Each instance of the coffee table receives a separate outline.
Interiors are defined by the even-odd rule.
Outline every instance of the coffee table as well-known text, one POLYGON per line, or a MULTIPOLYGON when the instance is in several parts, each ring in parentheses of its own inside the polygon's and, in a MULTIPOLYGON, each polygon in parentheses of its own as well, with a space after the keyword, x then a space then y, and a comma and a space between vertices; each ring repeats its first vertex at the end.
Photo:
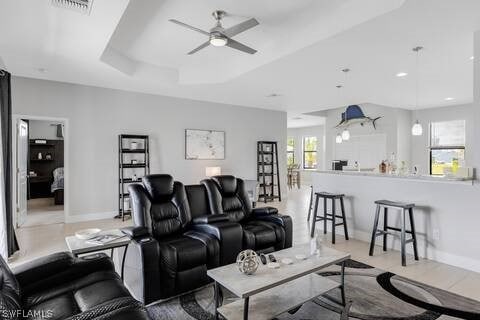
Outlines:
POLYGON ((90 243, 86 240, 80 239, 75 236, 69 236, 65 237, 66 244, 70 252, 76 257, 80 255, 95 252, 104 251, 110 249, 110 255, 113 260, 113 252, 115 248, 125 247, 123 254, 120 268, 121 272, 121 277, 123 280, 124 272, 124 265, 125 261, 126 253, 130 240, 120 229, 104 230, 99 234, 116 234, 122 237, 104 244, 94 244, 90 243))
POLYGON ((270 319, 295 308, 335 288, 340 288, 341 292, 342 302, 345 306, 344 274, 345 262, 350 258, 350 254, 322 246, 319 255, 310 255, 310 244, 304 244, 272 253, 281 265, 279 269, 273 269, 261 264, 253 275, 246 275, 239 272, 236 264, 232 264, 213 269, 207 271, 207 275, 215 281, 215 293, 216 319, 220 314, 229 320, 248 319, 250 314, 253 319, 270 319), (316 274, 320 270, 331 265, 341 263, 341 283, 316 274), (220 307, 221 286, 225 288, 241 299, 220 307), (280 262, 284 258, 289 258, 293 260, 293 264, 287 265, 280 262), (308 255, 306 260, 298 260, 294 257, 299 254, 308 255))

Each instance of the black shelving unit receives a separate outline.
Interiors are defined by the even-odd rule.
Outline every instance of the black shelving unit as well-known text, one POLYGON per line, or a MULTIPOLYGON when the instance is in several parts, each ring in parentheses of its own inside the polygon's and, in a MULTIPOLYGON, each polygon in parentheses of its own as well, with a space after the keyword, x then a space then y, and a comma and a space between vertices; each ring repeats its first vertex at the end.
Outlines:
POLYGON ((280 179, 279 172, 277 141, 257 141, 257 178, 260 188, 259 201, 263 200, 266 204, 269 201, 273 201, 277 199, 281 201, 280 179))
POLYGON ((126 210, 125 205, 126 199, 129 199, 129 195, 126 189, 127 185, 134 183, 138 183, 141 181, 141 177, 150 173, 149 152, 149 137, 146 135, 134 135, 122 134, 118 136, 119 152, 119 183, 118 192, 119 196, 118 211, 118 215, 114 218, 121 218, 123 222, 126 216, 131 216, 131 209, 126 210), (138 147, 138 148, 133 149, 129 147, 132 142, 136 142, 138 147), (132 158, 137 156, 141 159, 135 159, 137 163, 132 163, 132 158), (137 175, 137 180, 133 179, 133 174, 137 175))

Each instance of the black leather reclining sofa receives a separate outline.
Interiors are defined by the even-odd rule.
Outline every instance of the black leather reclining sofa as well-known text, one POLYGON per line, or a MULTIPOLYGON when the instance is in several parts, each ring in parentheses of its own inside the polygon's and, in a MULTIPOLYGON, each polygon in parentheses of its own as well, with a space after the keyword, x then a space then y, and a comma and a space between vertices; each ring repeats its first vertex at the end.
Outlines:
POLYGON ((187 292, 205 285, 211 281, 206 274, 208 269, 235 262, 237 254, 244 249, 252 249, 258 252, 271 252, 292 246, 292 222, 289 216, 280 215, 275 208, 267 207, 252 209, 242 180, 231 176, 218 176, 203 181, 199 184, 185 186, 164 173, 142 177, 142 184, 134 184, 128 187, 132 203, 134 227, 125 228, 124 232, 128 234, 132 240, 128 248, 125 263, 125 283, 135 297, 147 304, 187 292))
POLYGON ((149 320, 146 310, 142 304, 134 299, 122 283, 121 279, 114 270, 112 261, 105 254, 96 254, 78 258, 73 257, 70 253, 60 252, 23 264, 12 271, 0 256, 0 319, 44 319, 57 320, 61 319, 82 320, 98 319, 105 320, 149 320))

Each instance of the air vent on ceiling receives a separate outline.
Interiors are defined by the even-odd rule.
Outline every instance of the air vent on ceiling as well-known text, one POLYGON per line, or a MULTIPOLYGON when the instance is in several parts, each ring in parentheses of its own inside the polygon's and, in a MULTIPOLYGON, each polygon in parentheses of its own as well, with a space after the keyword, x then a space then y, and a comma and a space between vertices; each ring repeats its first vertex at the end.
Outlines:
POLYGON ((83 14, 89 15, 90 13, 93 0, 52 0, 52 5, 57 7, 64 8, 76 11, 83 14))

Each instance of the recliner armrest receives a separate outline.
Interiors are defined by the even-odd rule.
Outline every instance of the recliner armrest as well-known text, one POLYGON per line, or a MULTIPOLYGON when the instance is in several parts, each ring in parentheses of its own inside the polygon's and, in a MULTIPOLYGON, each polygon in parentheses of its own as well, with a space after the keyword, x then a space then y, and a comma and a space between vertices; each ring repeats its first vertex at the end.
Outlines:
POLYGON ((127 227, 121 228, 121 232, 127 235, 130 239, 134 239, 149 235, 149 232, 147 228, 145 227, 135 227, 131 226, 133 227, 127 227))
POLYGON ((161 292, 160 287, 162 284, 160 280, 160 265, 161 259, 159 242, 154 238, 149 235, 136 238, 131 241, 128 247, 124 267, 124 282, 133 296, 138 300, 146 304, 159 300, 161 297, 161 292))
POLYGON ((256 208, 252 209, 252 214, 256 217, 268 216, 278 214, 278 209, 273 207, 258 207, 260 208, 256 208))
POLYGON ((275 214, 270 214, 272 215, 256 216, 256 220, 267 221, 274 223, 283 227, 285 231, 285 248, 288 248, 292 246, 293 240, 293 225, 291 217, 287 215, 275 214))
POLYGON ((284 227, 288 224, 292 222, 291 217, 287 215, 275 214, 270 214, 272 215, 257 216, 256 219, 257 220, 269 221, 275 223, 284 227))
POLYGON ((58 252, 26 263, 17 267, 13 271, 21 287, 23 292, 27 292, 36 288, 47 288, 62 284, 98 271, 113 271, 114 267, 110 258, 106 255, 102 253, 97 253, 81 257, 74 257, 70 252, 58 252))
POLYGON ((229 221, 228 216, 225 214, 212 214, 210 215, 205 215, 194 218, 192 222, 194 224, 208 224, 220 222, 225 222, 229 221))
POLYGON ((220 264, 223 265, 235 262, 238 253, 242 250, 243 230, 241 225, 227 220, 214 223, 204 224, 193 224, 190 229, 212 236, 219 241, 220 248, 220 264))
POLYGON ((98 319, 107 320, 148 320, 150 319, 145 308, 142 303, 131 297, 122 297, 107 301, 89 309, 65 319, 66 320, 100 320, 98 319))

